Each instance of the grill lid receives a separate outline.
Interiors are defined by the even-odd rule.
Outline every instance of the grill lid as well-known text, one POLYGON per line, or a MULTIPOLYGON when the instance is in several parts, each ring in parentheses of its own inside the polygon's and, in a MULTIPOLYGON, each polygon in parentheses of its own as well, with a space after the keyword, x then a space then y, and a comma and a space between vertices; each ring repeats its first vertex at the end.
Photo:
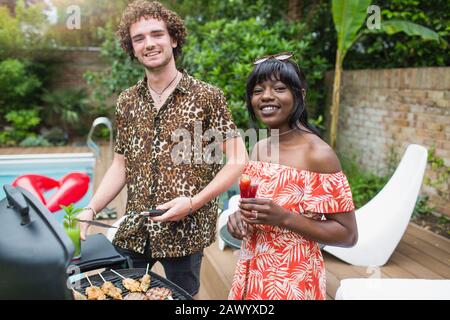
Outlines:
POLYGON ((67 278, 67 269, 74 251, 74 246, 62 228, 52 216, 46 207, 35 197, 23 188, 4 185, 6 197, 0 203, 0 267, 1 271, 0 292, 0 299, 70 299, 72 295, 66 284, 67 278))

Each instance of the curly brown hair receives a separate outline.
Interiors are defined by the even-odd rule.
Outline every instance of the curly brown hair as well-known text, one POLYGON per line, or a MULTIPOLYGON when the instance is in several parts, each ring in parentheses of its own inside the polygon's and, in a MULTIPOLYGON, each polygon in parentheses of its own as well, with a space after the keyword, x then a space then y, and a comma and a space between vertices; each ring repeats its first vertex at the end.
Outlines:
POLYGON ((132 42, 129 30, 131 25, 144 17, 157 19, 165 22, 170 36, 177 42, 177 47, 173 49, 173 52, 175 59, 182 55, 182 47, 185 42, 187 33, 183 20, 174 12, 166 8, 160 3, 156 1, 151 2, 143 0, 136 0, 129 4, 123 13, 118 29, 117 34, 120 39, 120 44, 123 50, 129 55, 132 60, 135 59, 133 52, 132 42))

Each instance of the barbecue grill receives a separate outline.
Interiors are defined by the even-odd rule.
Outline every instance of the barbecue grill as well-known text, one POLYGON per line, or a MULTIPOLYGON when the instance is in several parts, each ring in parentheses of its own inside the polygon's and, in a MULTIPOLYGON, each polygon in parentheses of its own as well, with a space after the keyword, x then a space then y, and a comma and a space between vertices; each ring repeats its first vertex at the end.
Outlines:
MULTIPOLYGON (((172 298, 175 300, 192 300, 192 297, 184 290, 175 284, 153 272, 149 272, 151 279, 150 288, 160 287, 169 288, 172 292, 172 298)), ((111 271, 103 271, 101 274, 106 281, 109 281, 122 290, 122 296, 124 297, 130 292, 122 285, 122 278, 111 271)), ((146 268, 132 268, 130 269, 113 270, 126 278, 131 278, 138 281, 146 272, 146 268)), ((84 294, 86 289, 90 284, 86 277, 80 280, 79 287, 74 282, 74 288, 78 290, 79 292, 84 294)), ((93 275, 88 277, 94 287, 95 286, 101 287, 104 282, 99 275, 93 275)), ((112 299, 108 297, 107 299, 112 299)))
MULTIPOLYGON (((0 201, 0 300, 5 299, 73 299, 72 292, 68 286, 68 273, 74 251, 73 244, 62 227, 43 204, 29 192, 22 188, 4 185, 6 198, 0 201)), ((85 242, 84 252, 85 256, 75 264, 81 272, 105 268, 116 268, 120 266, 128 266, 126 259, 119 255, 110 242, 102 235, 95 235, 85 242)), ((151 281, 150 287, 162 287, 170 289, 175 300, 187 300, 192 298, 188 293, 168 280, 150 271, 151 281)), ((124 296, 129 292, 122 286, 122 279, 110 271, 104 271, 102 275, 108 281, 121 288, 124 296)), ((121 269, 117 271, 123 276, 134 279, 138 279, 145 275, 146 269, 121 269)), ((83 278, 78 285, 74 284, 74 288, 84 294, 86 289, 89 285, 87 279, 83 278)), ((94 285, 102 286, 103 282, 98 274, 88 277, 94 285)))

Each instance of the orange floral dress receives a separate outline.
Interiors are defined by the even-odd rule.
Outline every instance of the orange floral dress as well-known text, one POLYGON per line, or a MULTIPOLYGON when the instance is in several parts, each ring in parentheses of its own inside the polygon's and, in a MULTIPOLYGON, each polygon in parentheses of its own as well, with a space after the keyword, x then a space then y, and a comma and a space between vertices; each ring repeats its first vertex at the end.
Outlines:
MULTIPOLYGON (((319 244, 300 235, 283 228, 265 225, 255 225, 255 230, 247 243, 248 248, 253 252, 253 257, 249 261, 239 260, 237 264, 229 299, 239 300, 243 299, 260 300, 303 300, 307 299, 322 300, 326 298, 326 283, 324 263, 319 244)), ((325 174, 308 171, 273 163, 249 161, 243 172, 250 176, 252 180, 260 183, 256 197, 263 198, 269 198, 277 204, 287 209, 312 219, 325 219, 324 214, 351 212, 354 208, 351 191, 346 177, 342 171, 330 174, 325 174)))

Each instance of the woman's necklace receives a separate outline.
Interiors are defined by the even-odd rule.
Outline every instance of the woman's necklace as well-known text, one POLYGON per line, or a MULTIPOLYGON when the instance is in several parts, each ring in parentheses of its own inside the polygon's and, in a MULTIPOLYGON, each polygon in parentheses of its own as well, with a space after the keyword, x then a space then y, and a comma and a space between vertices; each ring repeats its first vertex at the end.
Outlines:
POLYGON ((268 144, 269 146, 268 148, 269 154, 267 162, 274 163, 279 163, 280 148, 280 144, 279 137, 287 134, 295 130, 296 130, 296 128, 292 128, 292 129, 286 131, 280 134, 271 134, 268 140, 268 144), (272 151, 275 153, 275 154, 273 159, 272 151))
POLYGON ((280 134, 273 134, 271 133, 270 137, 279 137, 289 133, 296 129, 297 128, 293 128, 291 129, 286 131, 280 134))
POLYGON ((167 89, 172 85, 177 78, 179 73, 178 70, 175 76, 165 88, 160 92, 158 92, 151 87, 149 83, 148 85, 149 89, 156 94, 157 98, 157 102, 159 105, 162 101, 162 96, 167 89))

